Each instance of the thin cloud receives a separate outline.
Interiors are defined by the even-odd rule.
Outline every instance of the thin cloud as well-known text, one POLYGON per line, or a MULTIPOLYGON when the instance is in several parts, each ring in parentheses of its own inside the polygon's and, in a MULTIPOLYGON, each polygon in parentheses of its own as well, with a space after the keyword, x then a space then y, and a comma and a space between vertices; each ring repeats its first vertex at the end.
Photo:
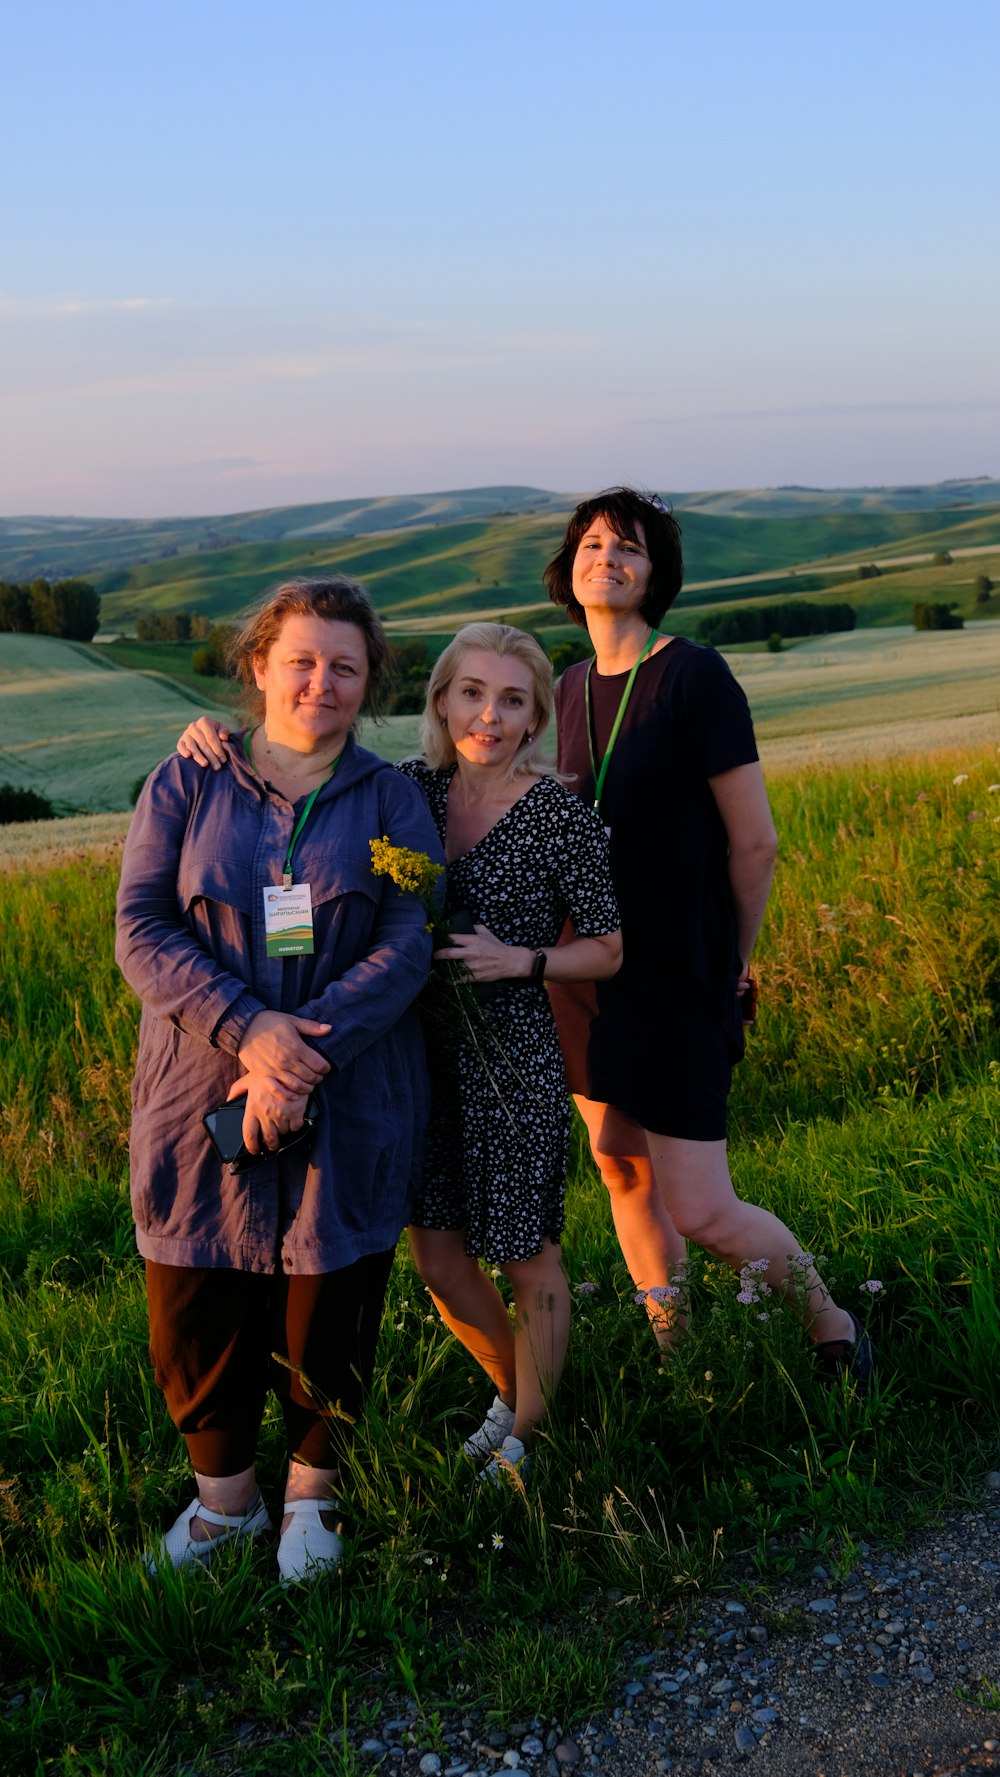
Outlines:
POLYGON ((168 309, 176 306, 175 298, 131 297, 27 303, 0 301, 0 321, 5 320, 48 318, 58 319, 121 312, 138 312, 168 309))
POLYGON ((897 402, 892 401, 850 404, 822 404, 811 406, 722 411, 694 414, 651 417, 634 422, 638 426, 655 428, 687 425, 741 422, 758 423, 777 420, 805 420, 889 416, 889 417, 952 413, 995 412, 1000 410, 1000 401, 954 401, 897 402))

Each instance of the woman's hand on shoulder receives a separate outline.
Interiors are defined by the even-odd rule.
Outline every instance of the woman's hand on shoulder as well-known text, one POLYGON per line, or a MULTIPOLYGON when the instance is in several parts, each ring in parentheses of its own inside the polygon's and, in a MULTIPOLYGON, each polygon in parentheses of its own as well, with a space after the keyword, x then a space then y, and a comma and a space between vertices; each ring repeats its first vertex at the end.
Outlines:
POLYGON ((226 763, 226 753, 222 743, 230 737, 230 730, 214 718, 204 715, 188 724, 178 740, 177 749, 181 756, 190 760, 203 767, 208 766, 217 771, 226 763))

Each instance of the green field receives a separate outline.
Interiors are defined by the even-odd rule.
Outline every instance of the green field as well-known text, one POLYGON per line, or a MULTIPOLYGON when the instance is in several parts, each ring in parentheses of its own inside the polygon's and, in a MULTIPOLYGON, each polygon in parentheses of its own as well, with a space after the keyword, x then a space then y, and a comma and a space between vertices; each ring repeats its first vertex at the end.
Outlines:
MULTIPOLYGON (((125 810, 137 779, 168 753, 196 709, 222 713, 227 687, 189 672, 190 645, 125 643, 119 648, 91 647, 41 637, 6 636, 0 653, 0 780, 47 794, 61 812, 125 810), (153 670, 131 670, 114 665, 110 656, 156 664, 153 670)), ((975 732, 1000 733, 1000 621, 993 619, 963 631, 916 633, 911 629, 873 629, 805 640, 776 654, 746 649, 725 655, 748 692, 766 762, 785 756, 780 745, 795 736, 802 747, 821 746, 826 758, 918 749, 948 739, 958 742, 973 717, 980 720, 975 732), (949 735, 920 736, 929 726, 947 721, 956 725, 949 735)), ((418 750, 418 717, 400 716, 362 726, 362 742, 393 762, 418 750)))
MULTIPOLYGON (((858 1561, 858 1547, 976 1497, 986 1471, 1000 1467, 1000 1411, 996 1388, 1000 1254, 1000 794, 996 746, 879 765, 774 775, 772 787, 783 856, 758 955, 762 1011, 734 1091, 732 1164, 739 1189, 779 1211, 821 1260, 837 1296, 870 1319, 880 1369, 869 1400, 819 1385, 801 1331, 785 1306, 741 1307, 733 1279, 702 1259, 691 1267, 692 1328, 662 1368, 614 1243, 604 1193, 579 1148, 573 1160, 564 1256, 577 1295, 568 1367, 527 1494, 500 1498, 473 1490, 458 1446, 486 1395, 467 1358, 442 1329, 402 1249, 393 1273, 373 1396, 344 1492, 348 1552, 340 1576, 304 1594, 278 1591, 270 1545, 202 1574, 149 1580, 138 1553, 189 1492, 179 1446, 148 1371, 142 1277, 128 1213, 125 1140, 137 1008, 111 961, 115 859, 6 876, 0 959, 6 990, 0 1005, 0 1657, 8 1690, 3 1769, 133 1777, 314 1771, 361 1777, 361 1741, 411 1700, 420 1746, 432 1747, 444 1712, 485 1705, 503 1725, 538 1714, 570 1725, 609 1697, 630 1643, 660 1647, 694 1594, 738 1595, 818 1562, 836 1579, 858 1561)), ((262 1480, 272 1506, 280 1480, 280 1431, 270 1415, 263 1435, 262 1480)))
POLYGON ((194 708, 218 707, 166 679, 118 669, 95 648, 47 637, 5 635, 0 646, 0 781, 46 794, 60 813, 120 810, 129 807, 131 787, 170 751, 182 726, 190 719, 194 708))

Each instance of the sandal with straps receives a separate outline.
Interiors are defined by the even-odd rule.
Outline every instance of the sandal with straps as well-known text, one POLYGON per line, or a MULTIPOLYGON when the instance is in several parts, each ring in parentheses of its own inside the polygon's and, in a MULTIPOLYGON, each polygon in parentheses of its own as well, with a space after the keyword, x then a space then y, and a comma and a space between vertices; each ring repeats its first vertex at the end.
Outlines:
POLYGON ((264 1501, 258 1489, 245 1514, 221 1514, 208 1509, 197 1495, 183 1511, 153 1549, 145 1552, 143 1560, 148 1572, 155 1576, 160 1566, 169 1565, 176 1570, 206 1564, 212 1560, 220 1548, 266 1533, 273 1528, 264 1501), (194 1540, 191 1533, 195 1518, 217 1528, 217 1533, 202 1540, 194 1540))
POLYGON ((285 1501, 283 1511, 292 1521, 281 1534, 278 1548, 277 1561, 282 1584, 286 1585, 301 1581, 313 1581, 336 1568, 342 1559, 343 1543, 338 1531, 331 1531, 322 1523, 321 1512, 338 1512, 338 1502, 329 1499, 308 1498, 285 1501))

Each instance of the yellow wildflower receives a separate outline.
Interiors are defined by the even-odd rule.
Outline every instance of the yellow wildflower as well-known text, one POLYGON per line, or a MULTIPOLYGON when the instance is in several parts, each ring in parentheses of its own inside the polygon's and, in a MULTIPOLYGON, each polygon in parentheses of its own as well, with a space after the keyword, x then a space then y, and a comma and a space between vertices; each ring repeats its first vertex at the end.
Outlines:
POLYGON ((438 878, 442 875, 444 866, 432 862, 428 854, 392 844, 387 835, 370 841, 373 873, 377 876, 388 876, 401 890, 414 893, 422 898, 431 895, 438 878))

